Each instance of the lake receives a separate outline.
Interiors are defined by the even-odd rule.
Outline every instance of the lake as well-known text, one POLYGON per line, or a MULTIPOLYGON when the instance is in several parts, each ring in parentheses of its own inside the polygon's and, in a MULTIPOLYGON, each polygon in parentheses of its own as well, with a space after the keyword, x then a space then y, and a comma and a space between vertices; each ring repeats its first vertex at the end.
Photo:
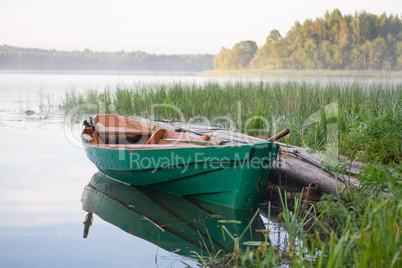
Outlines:
MULTIPOLYGON (((290 79, 285 77, 263 78, 212 78, 197 76, 193 74, 162 74, 52 73, 14 73, 0 72, 0 216, 0 238, 2 267, 81 267, 89 265, 99 267, 184 267, 183 262, 195 267, 197 262, 190 256, 192 251, 200 251, 200 241, 214 244, 216 249, 233 248, 230 239, 222 240, 222 221, 228 221, 227 226, 233 234, 242 232, 252 215, 214 206, 200 205, 196 207, 183 198, 139 192, 135 189, 106 179, 88 159, 80 143, 81 117, 76 123, 65 122, 65 114, 57 108, 66 90, 83 91, 89 89, 103 90, 106 86, 112 90, 118 87, 135 87, 141 85, 155 86, 159 84, 182 83, 202 84, 210 81, 222 83, 272 81, 286 81, 290 79), (84 221, 93 215, 93 222, 89 229, 87 238, 83 239, 84 221), (206 227, 213 236, 212 243, 205 235, 206 227)), ((269 222, 271 242, 281 246, 286 235, 277 222, 268 220, 266 212, 262 211, 253 224, 254 229, 263 229, 269 222)), ((323 78, 318 82, 326 83, 333 81, 350 83, 356 80, 350 78, 332 79, 323 78)), ((364 78, 366 83, 374 83, 380 80, 364 78)), ((255 232, 254 237, 261 235, 255 232)))
MULTIPOLYGON (((75 74, 41 73, 0 73, 0 219, 0 257, 3 267, 82 267, 86 266, 103 267, 185 267, 181 261, 196 267, 196 261, 189 257, 191 251, 200 249, 197 241, 207 225, 216 238, 216 247, 232 247, 222 240, 219 219, 242 221, 240 227, 235 224, 233 232, 242 232, 246 222, 254 215, 239 215, 229 209, 199 209, 179 198, 174 199, 163 196, 152 197, 153 202, 147 201, 149 197, 114 182, 115 188, 123 187, 122 192, 127 192, 127 196, 121 200, 106 189, 111 182, 102 183, 103 177, 88 159, 79 142, 80 123, 74 124, 64 123, 64 114, 58 110, 57 104, 66 90, 102 89, 107 86, 114 88, 118 85, 130 86, 141 84, 181 82, 204 83, 208 78, 190 75, 75 74), (94 211, 93 222, 86 239, 83 238, 84 222, 88 211, 94 211), (170 211, 159 202, 170 204, 169 208, 177 208, 172 204, 179 203, 183 205, 176 211, 170 211), (26 114, 27 110, 33 110, 35 114, 26 114), (96 188, 87 184, 104 185, 96 188), (40 108, 42 103, 54 105, 50 107, 45 105, 40 108), (188 223, 197 221, 196 227, 188 223), (49 102, 44 97, 50 98, 49 102)), ((263 225, 269 221, 261 214, 255 224, 263 225)), ((274 231, 270 239, 276 240, 274 231)), ((270 225, 280 228, 275 222, 270 225)), ((282 232, 278 229, 277 236, 282 232)))

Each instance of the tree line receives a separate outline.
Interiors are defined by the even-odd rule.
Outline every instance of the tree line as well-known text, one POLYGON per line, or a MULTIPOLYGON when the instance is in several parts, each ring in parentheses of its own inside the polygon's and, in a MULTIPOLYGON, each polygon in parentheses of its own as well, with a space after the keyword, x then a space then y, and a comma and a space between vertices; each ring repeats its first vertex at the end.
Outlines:
POLYGON ((242 41, 234 45, 232 49, 222 48, 218 55, 214 58, 214 69, 241 69, 245 68, 258 69, 340 69, 363 70, 402 70, 402 20, 397 16, 383 14, 379 16, 365 12, 355 13, 351 15, 343 15, 336 9, 331 12, 327 11, 323 18, 309 19, 302 24, 297 21, 284 38, 277 29, 272 30, 266 39, 266 43, 260 49, 254 41, 242 41))
POLYGON ((86 49, 82 51, 64 51, 40 49, 23 48, 4 45, 0 47, 0 69, 7 70, 57 70, 64 71, 73 70, 114 71, 193 71, 195 72, 213 69, 213 61, 214 55, 207 54, 169 55, 163 55, 149 54, 141 51, 129 52, 120 51, 116 52, 96 52, 86 49))

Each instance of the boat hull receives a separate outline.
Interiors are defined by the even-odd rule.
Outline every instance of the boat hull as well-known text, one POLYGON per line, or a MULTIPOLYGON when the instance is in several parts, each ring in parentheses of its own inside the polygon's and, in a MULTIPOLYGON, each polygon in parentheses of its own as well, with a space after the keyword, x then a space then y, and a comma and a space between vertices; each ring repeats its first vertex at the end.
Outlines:
POLYGON ((97 166, 99 170, 117 180, 131 185, 144 186, 178 195, 189 196, 235 208, 248 209, 258 206, 264 188, 273 162, 277 156, 279 148, 277 144, 269 142, 256 143, 234 146, 214 146, 179 148, 169 147, 156 149, 138 148, 134 150, 122 149, 101 148, 84 143, 87 154, 90 160, 97 166))

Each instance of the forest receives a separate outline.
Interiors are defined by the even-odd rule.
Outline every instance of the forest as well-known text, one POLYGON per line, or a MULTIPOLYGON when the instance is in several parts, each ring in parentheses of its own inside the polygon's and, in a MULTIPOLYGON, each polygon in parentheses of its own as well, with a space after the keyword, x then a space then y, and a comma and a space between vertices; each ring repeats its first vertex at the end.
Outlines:
POLYGON ((28 48, 23 48, 4 45, 0 47, 0 70, 48 70, 67 71, 71 70, 88 71, 183 71, 196 72, 213 69, 213 61, 214 55, 208 54, 168 55, 163 55, 149 54, 141 51, 129 52, 120 51, 116 52, 96 52, 86 49, 82 51, 64 51, 28 48))
POLYGON ((402 20, 397 16, 383 14, 379 16, 362 11, 353 15, 343 15, 337 8, 331 12, 327 11, 323 17, 314 20, 308 19, 302 24, 297 21, 284 37, 278 30, 273 29, 269 34, 264 45, 260 48, 253 40, 242 41, 234 45, 231 49, 223 48, 214 59, 214 68, 219 70, 244 69, 323 69, 334 70, 338 69, 361 70, 402 70, 402 20))
POLYGON ((248 40, 237 43, 230 49, 223 47, 216 56, 211 54, 159 55, 139 51, 127 52, 123 51, 109 52, 98 52, 87 49, 80 51, 65 51, 16 47, 5 45, 0 46, 0 70, 44 70, 67 71, 71 70, 86 71, 182 71, 199 72, 209 70, 262 69, 294 69, 298 70, 311 69, 334 70, 378 70, 397 71, 402 70, 402 19, 396 15, 388 15, 384 13, 380 15, 371 14, 364 11, 350 15, 343 15, 336 9, 331 12, 327 11, 323 17, 305 20, 302 24, 296 21, 291 29, 283 37, 277 29, 271 30, 262 47, 258 47, 255 41, 248 40))

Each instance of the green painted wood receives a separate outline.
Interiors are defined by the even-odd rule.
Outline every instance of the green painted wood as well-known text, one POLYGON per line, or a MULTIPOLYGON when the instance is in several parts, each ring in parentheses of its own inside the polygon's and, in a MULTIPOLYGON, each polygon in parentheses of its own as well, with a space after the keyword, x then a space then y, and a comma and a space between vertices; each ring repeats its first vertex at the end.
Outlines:
POLYGON ((258 205, 270 171, 270 165, 277 157, 279 145, 269 142, 261 142, 236 146, 214 146, 179 148, 123 150, 94 147, 84 142, 85 147, 88 157, 102 172, 125 183, 132 185, 145 185, 152 188, 180 195, 194 196, 196 198, 236 208, 243 208, 247 209, 254 208, 258 205))

